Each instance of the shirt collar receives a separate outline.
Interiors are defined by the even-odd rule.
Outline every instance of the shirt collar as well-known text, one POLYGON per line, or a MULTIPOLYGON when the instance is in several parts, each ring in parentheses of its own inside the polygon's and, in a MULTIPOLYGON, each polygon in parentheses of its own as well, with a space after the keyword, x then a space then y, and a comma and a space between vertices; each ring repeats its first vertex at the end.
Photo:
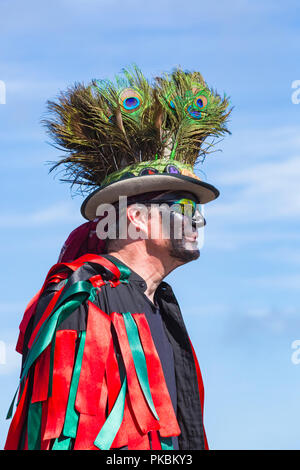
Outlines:
POLYGON ((126 267, 130 270, 129 281, 130 282, 135 284, 138 288, 144 292, 146 291, 147 287, 146 281, 138 274, 130 268, 124 263, 116 257, 108 254, 102 255, 107 258, 113 262, 115 261, 126 267))
MULTIPOLYGON (((141 292, 145 292, 147 288, 146 281, 138 274, 117 258, 117 257, 107 254, 101 255, 112 261, 115 261, 126 267, 130 270, 129 282, 134 284, 141 292)), ((155 298, 162 297, 168 298, 168 299, 173 301, 175 300, 174 295, 172 288, 169 284, 164 281, 162 281, 158 286, 154 295, 155 298)))

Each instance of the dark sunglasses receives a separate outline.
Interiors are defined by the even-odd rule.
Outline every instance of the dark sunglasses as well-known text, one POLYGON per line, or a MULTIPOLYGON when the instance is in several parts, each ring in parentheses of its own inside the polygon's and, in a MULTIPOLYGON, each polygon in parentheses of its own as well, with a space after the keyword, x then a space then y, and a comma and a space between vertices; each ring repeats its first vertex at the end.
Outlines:
POLYGON ((206 221, 200 210, 200 204, 197 204, 194 200, 185 198, 175 199, 168 199, 160 198, 162 199, 148 200, 142 201, 141 199, 137 202, 146 205, 150 205, 156 203, 166 204, 170 207, 173 212, 178 213, 187 217, 191 218, 194 224, 198 226, 202 226, 206 225, 206 221))

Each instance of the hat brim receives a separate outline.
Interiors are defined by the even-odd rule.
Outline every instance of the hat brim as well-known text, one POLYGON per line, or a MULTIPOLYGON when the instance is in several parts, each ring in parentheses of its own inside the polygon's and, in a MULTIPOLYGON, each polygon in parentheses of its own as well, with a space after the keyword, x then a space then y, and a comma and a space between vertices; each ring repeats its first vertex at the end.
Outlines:
POLYGON ((152 175, 148 174, 140 176, 135 176, 114 182, 102 188, 97 189, 86 198, 81 207, 81 212, 84 218, 88 220, 94 220, 97 216, 97 209, 100 204, 112 204, 118 201, 120 195, 128 197, 154 191, 171 191, 178 190, 187 191, 193 193, 198 199, 199 203, 204 204, 216 199, 219 195, 219 191, 213 186, 207 183, 185 175, 156 174, 152 175))

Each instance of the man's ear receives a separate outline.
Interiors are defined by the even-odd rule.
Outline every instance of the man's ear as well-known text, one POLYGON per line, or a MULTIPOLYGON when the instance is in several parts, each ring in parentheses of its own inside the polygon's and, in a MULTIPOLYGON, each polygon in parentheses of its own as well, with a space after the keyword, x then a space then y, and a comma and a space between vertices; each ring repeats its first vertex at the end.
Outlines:
POLYGON ((129 222, 128 229, 128 233, 131 239, 143 238, 142 239, 148 238, 148 233, 149 229, 148 224, 148 219, 149 215, 147 206, 140 204, 133 204, 127 207, 127 217, 129 222))

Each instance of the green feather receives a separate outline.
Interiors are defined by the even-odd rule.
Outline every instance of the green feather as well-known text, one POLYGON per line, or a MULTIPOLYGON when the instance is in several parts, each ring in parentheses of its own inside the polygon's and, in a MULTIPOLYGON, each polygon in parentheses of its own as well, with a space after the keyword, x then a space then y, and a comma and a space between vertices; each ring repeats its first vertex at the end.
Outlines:
MULTIPOLYGON (((229 131, 226 126, 226 122, 231 110, 226 111, 229 103, 227 98, 221 99, 221 97, 207 86, 203 78, 199 72, 184 72, 180 69, 176 69, 170 74, 166 74, 162 77, 156 78, 157 95, 159 100, 162 105, 165 112, 165 120, 163 126, 163 130, 165 139, 168 143, 167 151, 170 151, 171 157, 187 163, 194 164, 199 156, 204 156, 208 152, 203 146, 204 141, 209 137, 218 137, 229 131), (196 105, 197 99, 208 102, 202 108, 196 105)), ((212 146, 208 143, 208 147, 212 146)))
POLYGON ((121 70, 122 74, 117 76, 114 81, 104 80, 93 80, 90 85, 76 84, 60 95, 56 101, 48 101, 49 118, 44 120, 48 132, 58 147, 68 153, 50 168, 52 170, 63 165, 66 176, 64 180, 88 190, 99 185, 113 173, 123 171, 126 167, 140 163, 170 158, 190 165, 195 163, 198 156, 208 153, 203 147, 203 143, 207 137, 217 137, 227 132, 226 121, 230 111, 226 111, 228 104, 227 98, 223 99, 206 86, 200 72, 186 73, 179 69, 155 79, 153 84, 149 83, 137 66, 121 70), (199 96, 207 101, 207 106, 200 112, 194 100, 199 96), (195 113, 197 119, 190 115, 195 113))

